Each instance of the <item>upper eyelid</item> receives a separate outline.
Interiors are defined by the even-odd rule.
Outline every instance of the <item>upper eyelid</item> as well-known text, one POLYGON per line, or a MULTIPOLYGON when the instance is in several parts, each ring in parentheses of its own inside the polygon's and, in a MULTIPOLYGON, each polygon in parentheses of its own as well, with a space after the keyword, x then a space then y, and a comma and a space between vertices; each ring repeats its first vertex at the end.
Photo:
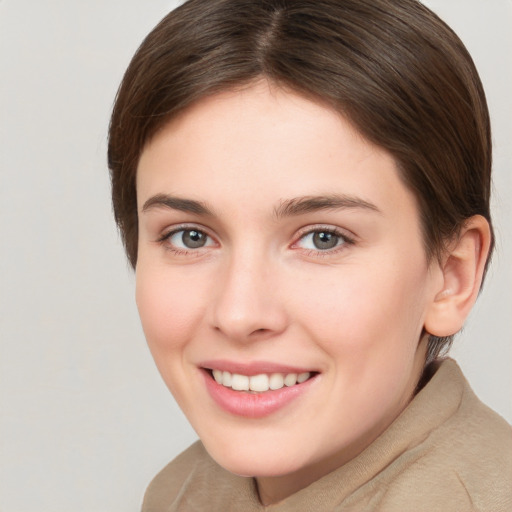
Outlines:
POLYGON ((321 231, 325 231, 333 233, 350 240, 354 240, 358 238, 352 231, 337 226, 329 225, 324 225, 320 224, 318 225, 312 225, 306 226, 298 230, 295 236, 295 243, 302 238, 307 235, 312 233, 321 231))
POLYGON ((215 239, 215 237, 208 228, 197 223, 184 223, 182 224, 174 225, 163 229, 161 232, 161 238, 166 238, 180 231, 195 230, 199 231, 204 233, 210 237, 215 239))

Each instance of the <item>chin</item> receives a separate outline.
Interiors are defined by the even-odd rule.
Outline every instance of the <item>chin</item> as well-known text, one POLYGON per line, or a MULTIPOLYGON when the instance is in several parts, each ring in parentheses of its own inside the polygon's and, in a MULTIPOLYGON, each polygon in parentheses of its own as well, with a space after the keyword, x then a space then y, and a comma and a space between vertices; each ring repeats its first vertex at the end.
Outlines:
POLYGON ((227 440, 225 443, 220 443, 218 438, 209 443, 207 439, 202 439, 204 445, 209 454, 218 464, 231 473, 242 476, 266 476, 283 474, 287 472, 286 461, 284 453, 277 456, 276 450, 263 449, 258 445, 250 445, 250 436, 242 442, 238 443, 227 440))
POLYGON ((206 441, 203 443, 210 456, 221 466, 228 471, 239 476, 250 477, 274 477, 286 475, 299 470, 304 466, 308 465, 308 461, 298 460, 297 457, 298 449, 290 453, 290 450, 284 450, 270 445, 264 448, 259 445, 247 446, 251 443, 246 439, 241 446, 234 443, 222 446, 215 441, 209 445, 206 441))

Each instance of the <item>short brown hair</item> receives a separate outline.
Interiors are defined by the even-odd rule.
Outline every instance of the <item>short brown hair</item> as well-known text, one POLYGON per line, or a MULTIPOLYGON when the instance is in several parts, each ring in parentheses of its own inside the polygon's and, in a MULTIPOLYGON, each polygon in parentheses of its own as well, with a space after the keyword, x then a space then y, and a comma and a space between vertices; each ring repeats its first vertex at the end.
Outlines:
MULTIPOLYGON (((404 182, 414 194, 419 204, 426 254, 430 258, 440 256, 447 240, 452 239, 467 219, 476 214, 484 216, 490 223, 491 153, 490 123, 484 92, 473 61, 460 39, 442 20, 416 0, 189 0, 166 16, 145 39, 130 63, 118 92, 110 124, 108 158, 111 175, 114 213, 130 263, 134 268, 137 260, 138 224, 136 193, 136 171, 142 150, 153 134, 179 112, 205 96, 264 78, 272 82, 326 103, 349 119, 368 140, 385 149, 395 158, 404 182)), ((444 346, 449 346, 451 339, 430 336, 428 359, 436 357, 444 346)))

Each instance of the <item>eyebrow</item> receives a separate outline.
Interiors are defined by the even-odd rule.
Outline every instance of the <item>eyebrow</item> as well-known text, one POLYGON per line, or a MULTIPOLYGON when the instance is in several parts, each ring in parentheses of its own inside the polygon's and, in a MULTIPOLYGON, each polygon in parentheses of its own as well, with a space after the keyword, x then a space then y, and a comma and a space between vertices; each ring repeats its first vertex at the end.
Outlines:
MULTIPOLYGON (((306 196, 298 197, 286 200, 282 200, 278 206, 274 208, 274 218, 279 219, 285 217, 296 216, 323 210, 354 209, 362 209, 382 213, 377 206, 363 199, 355 196, 334 194, 332 195, 306 196)), ((149 198, 144 204, 142 208, 142 212, 162 207, 199 215, 212 217, 216 215, 204 202, 182 198, 165 194, 158 194, 149 198)))
POLYGON ((362 209, 382 213, 377 206, 359 197, 348 195, 333 194, 324 196, 304 196, 282 201, 278 207, 274 209, 274 215, 277 219, 284 217, 295 216, 318 211, 325 210, 352 209, 362 209))
POLYGON ((199 215, 208 216, 214 216, 213 211, 204 203, 199 201, 172 196, 165 194, 158 194, 151 197, 146 201, 142 207, 142 212, 145 212, 151 209, 162 207, 199 215))

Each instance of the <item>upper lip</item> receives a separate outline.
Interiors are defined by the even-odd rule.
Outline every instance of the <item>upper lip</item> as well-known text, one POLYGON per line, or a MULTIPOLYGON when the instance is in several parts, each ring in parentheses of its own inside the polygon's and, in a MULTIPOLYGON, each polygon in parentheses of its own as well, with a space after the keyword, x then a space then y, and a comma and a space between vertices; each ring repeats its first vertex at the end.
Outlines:
POLYGON ((248 376, 252 376, 262 374, 282 373, 283 374, 314 372, 311 368, 300 367, 265 361, 240 362, 225 360, 216 360, 202 361, 198 366, 205 369, 214 370, 214 369, 248 376))

